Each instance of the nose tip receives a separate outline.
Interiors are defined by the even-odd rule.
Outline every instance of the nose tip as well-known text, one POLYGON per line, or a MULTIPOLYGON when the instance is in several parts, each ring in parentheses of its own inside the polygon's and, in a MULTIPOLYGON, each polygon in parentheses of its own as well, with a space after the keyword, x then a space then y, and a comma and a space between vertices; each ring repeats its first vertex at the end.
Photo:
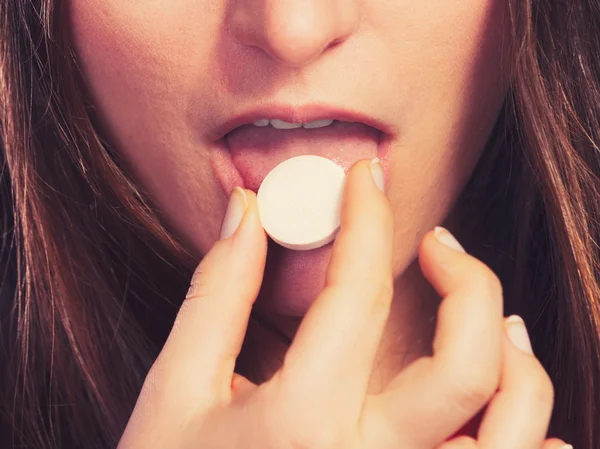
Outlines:
POLYGON ((316 59, 327 49, 346 40, 357 26, 357 9, 353 0, 313 0, 303 1, 259 0, 238 0, 230 12, 229 31, 237 41, 244 45, 258 47, 281 65, 296 67, 305 65, 316 59))

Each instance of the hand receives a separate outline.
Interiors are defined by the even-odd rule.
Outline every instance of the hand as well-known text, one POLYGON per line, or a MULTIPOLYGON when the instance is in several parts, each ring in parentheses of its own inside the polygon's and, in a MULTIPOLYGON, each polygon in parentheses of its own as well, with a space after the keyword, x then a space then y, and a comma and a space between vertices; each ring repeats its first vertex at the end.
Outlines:
POLYGON ((505 332, 502 357, 503 357, 499 389, 488 404, 479 427, 477 439, 467 436, 459 436, 440 446, 439 449, 517 448, 573 449, 563 441, 555 438, 546 440, 542 447, 539 442, 547 429, 553 403, 553 391, 552 384, 539 362, 534 356, 523 320, 516 315, 505 319, 505 332))
POLYGON ((399 374, 380 395, 366 394, 375 355, 388 316, 393 292, 392 259, 394 224, 390 203, 372 182, 368 161, 358 161, 348 173, 343 199, 341 229, 334 244, 324 288, 303 319, 281 368, 269 381, 257 386, 233 371, 244 338, 251 308, 262 283, 268 241, 259 221, 255 194, 246 190, 248 207, 239 228, 232 237, 218 241, 198 265, 188 297, 183 303, 166 344, 148 374, 118 448, 122 449, 155 448, 239 449, 244 448, 277 449, 421 449, 467 447, 526 449, 555 448, 543 445, 552 401, 551 386, 534 358, 507 344, 502 317, 502 296, 499 281, 483 263, 470 256, 441 244, 432 231, 425 236, 418 250, 422 271, 443 298, 439 311, 433 356, 420 359, 399 374), (493 398, 477 442, 461 438, 444 443, 493 398), (529 424, 525 420, 518 407, 525 407, 529 424))

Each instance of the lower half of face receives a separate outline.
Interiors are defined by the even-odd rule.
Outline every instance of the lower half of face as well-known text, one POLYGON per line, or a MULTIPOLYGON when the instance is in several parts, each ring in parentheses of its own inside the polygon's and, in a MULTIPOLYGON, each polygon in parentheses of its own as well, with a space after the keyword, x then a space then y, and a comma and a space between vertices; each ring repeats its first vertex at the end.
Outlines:
MULTIPOLYGON (((347 166, 357 159, 378 156, 384 160, 387 193, 395 212, 396 227, 394 275, 400 277, 414 259, 421 235, 447 218, 481 154, 499 112, 506 90, 507 69, 502 66, 505 8, 501 0, 430 0, 418 2, 403 0, 313 0, 302 2, 279 2, 263 0, 176 0, 152 2, 113 0, 72 0, 69 9, 74 44, 103 133, 125 162, 134 177, 159 206, 170 225, 200 258, 211 248, 218 235, 230 191, 237 183, 253 189, 269 166, 297 154, 323 154, 347 166), (224 127, 233 117, 267 105, 281 105, 280 111, 320 112, 332 119, 350 121, 349 111, 373 125, 334 123, 328 128, 277 130, 247 124, 233 130, 224 127)), ((311 251, 290 251, 270 242, 266 272, 258 303, 277 314, 301 316, 322 288, 332 244, 311 251)))

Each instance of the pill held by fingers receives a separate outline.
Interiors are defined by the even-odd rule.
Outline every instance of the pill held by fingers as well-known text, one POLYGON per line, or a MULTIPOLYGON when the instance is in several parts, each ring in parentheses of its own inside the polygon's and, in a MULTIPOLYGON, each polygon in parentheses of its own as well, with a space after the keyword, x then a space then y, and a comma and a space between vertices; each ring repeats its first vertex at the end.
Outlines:
POLYGON ((333 161, 324 157, 312 155, 302 155, 285 160, 270 171, 264 179, 257 192, 257 200, 260 219, 267 234, 278 244, 291 250, 310 250, 326 245, 335 239, 340 226, 341 203, 345 177, 345 170, 333 161))

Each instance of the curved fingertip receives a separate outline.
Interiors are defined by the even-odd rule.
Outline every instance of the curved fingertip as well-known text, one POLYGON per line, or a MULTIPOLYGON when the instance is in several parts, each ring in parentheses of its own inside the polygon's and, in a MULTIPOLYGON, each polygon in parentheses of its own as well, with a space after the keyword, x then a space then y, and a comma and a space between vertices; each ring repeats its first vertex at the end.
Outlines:
POLYGON ((533 355, 534 354, 526 326, 524 320, 518 315, 510 315, 504 322, 507 335, 512 344, 523 352, 529 355, 533 355))
MULTIPOLYGON (((221 227, 220 238, 202 259, 194 271, 186 297, 188 299, 195 297, 206 290, 207 279, 219 279, 235 272, 237 276, 242 278, 252 286, 249 291, 257 291, 260 287, 266 262, 267 249, 268 245, 267 237, 260 220, 255 192, 237 187, 232 192, 221 227)), ((209 283, 215 284, 215 288, 219 291, 218 285, 220 281, 209 283)))
POLYGON ((560 439, 556 438, 550 438, 545 441, 542 449, 574 449, 573 446, 560 439))
POLYGON ((239 189, 243 191, 247 205, 242 221, 237 232, 233 239, 236 245, 238 240, 247 241, 248 238, 255 244, 253 246, 255 250, 263 250, 266 254, 267 240, 267 236, 262 225, 259 212, 256 193, 247 189, 239 189))
MULTIPOLYGON (((361 172, 365 172, 370 163, 368 159, 360 159, 352 164, 346 171, 346 174, 344 180, 344 186, 342 199, 344 204, 347 196, 351 193, 350 188, 357 182, 357 178, 361 177, 361 172)), ((344 208, 342 206, 342 211, 344 208)))
POLYGON ((373 179, 376 186, 384 195, 386 194, 385 179, 385 175, 383 167, 381 160, 377 156, 370 161, 370 168, 373 179))
POLYGON ((378 184, 381 180, 375 179, 374 174, 377 176, 377 170, 371 170, 371 160, 367 159, 360 159, 351 166, 346 173, 342 197, 341 210, 341 217, 342 226, 354 214, 350 212, 354 209, 360 209, 362 203, 366 200, 372 199, 372 190, 378 190, 378 184))
POLYGON ((355 176, 357 171, 358 171, 366 167, 370 167, 372 160, 367 158, 362 158, 353 163, 347 171, 346 175, 349 176, 355 176))
POLYGON ((478 449, 477 442, 473 438, 466 436, 460 436, 451 439, 437 448, 440 449, 478 449))
POLYGON ((349 199, 357 195, 363 194, 367 194, 370 199, 374 191, 379 193, 376 197, 385 197, 385 176, 382 164, 378 157, 371 159, 361 159, 355 162, 348 170, 345 177, 342 210, 349 199))
POLYGON ((386 266, 392 264, 395 232, 395 225, 393 209, 388 199, 380 191, 371 171, 371 159, 361 159, 352 165, 347 174, 342 199, 339 231, 335 239, 331 258, 327 273, 327 280, 337 279, 341 277, 348 278, 347 275, 337 276, 340 271, 348 271, 348 264, 357 267, 359 259, 365 260, 365 254, 373 254, 379 259, 385 260, 386 266), (337 262, 346 262, 341 265, 337 262))
POLYGON ((433 235, 438 242, 444 245, 449 248, 462 253, 467 253, 463 247, 453 235, 447 229, 440 226, 436 226, 433 231, 433 235))
POLYGON ((467 254, 464 248, 452 234, 447 229, 440 226, 437 226, 426 233, 420 242, 418 250, 420 259, 427 259, 434 256, 437 260, 462 254, 467 254))
POLYGON ((248 206, 247 195, 243 189, 237 185, 232 191, 230 195, 226 211, 221 224, 221 228, 219 236, 219 240, 228 240, 237 233, 237 231, 243 222, 248 206))
POLYGON ((420 242, 418 250, 418 257, 420 268, 427 280, 433 284, 441 295, 447 294, 447 288, 445 279, 454 277, 447 275, 452 275, 458 268, 465 268, 464 262, 469 262, 463 257, 466 253, 461 245, 456 239, 447 229, 440 227, 437 227, 427 232, 420 242))

